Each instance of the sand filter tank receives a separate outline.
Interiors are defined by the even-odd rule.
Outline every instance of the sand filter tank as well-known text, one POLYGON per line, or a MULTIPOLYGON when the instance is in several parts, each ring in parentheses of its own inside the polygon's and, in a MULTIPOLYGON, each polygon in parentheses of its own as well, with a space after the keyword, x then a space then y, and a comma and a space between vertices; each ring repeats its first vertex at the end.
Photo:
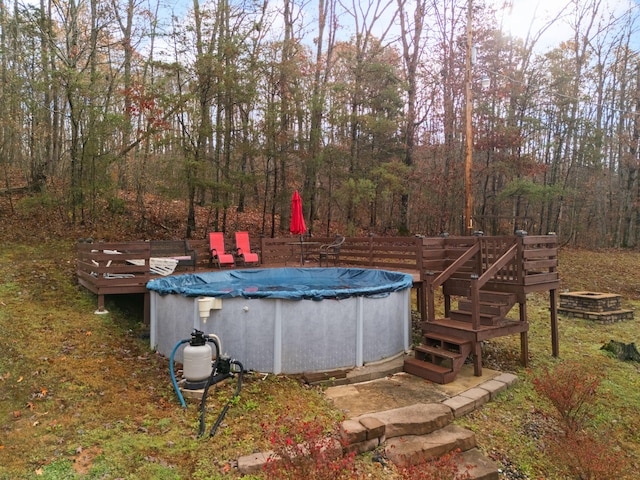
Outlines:
POLYGON ((191 390, 204 388, 212 372, 212 350, 202 331, 196 330, 191 334, 192 338, 184 349, 183 354, 183 377, 185 380, 184 388, 191 390))

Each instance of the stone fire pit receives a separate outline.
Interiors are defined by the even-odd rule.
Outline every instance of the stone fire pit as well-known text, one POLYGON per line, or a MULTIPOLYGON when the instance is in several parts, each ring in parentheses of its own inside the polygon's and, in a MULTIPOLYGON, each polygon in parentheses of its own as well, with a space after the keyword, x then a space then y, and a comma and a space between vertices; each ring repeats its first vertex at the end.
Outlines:
POLYGON ((570 317, 582 318, 595 321, 602 323, 612 323, 623 320, 631 320, 635 317, 633 310, 621 309, 621 296, 616 294, 584 291, 576 292, 560 293, 560 305, 558 309, 558 313, 570 317))

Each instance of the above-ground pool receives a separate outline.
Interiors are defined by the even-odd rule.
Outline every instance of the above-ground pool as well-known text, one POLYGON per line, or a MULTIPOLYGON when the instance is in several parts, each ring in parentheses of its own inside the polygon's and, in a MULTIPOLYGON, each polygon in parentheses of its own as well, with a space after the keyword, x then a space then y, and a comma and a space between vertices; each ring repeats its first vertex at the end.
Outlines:
MULTIPOLYGON (((150 315, 150 344, 160 353, 168 357, 178 341, 189 338, 193 329, 216 334, 221 340, 223 353, 241 362, 246 369, 264 372, 293 374, 351 368, 393 357, 409 349, 410 335, 410 295, 412 276, 404 273, 358 268, 281 268, 219 271, 166 277, 150 281, 146 286, 151 292, 150 315), (198 302, 202 297, 219 299, 204 323, 200 317, 198 302)), ((180 350, 175 359, 182 362, 180 350)))

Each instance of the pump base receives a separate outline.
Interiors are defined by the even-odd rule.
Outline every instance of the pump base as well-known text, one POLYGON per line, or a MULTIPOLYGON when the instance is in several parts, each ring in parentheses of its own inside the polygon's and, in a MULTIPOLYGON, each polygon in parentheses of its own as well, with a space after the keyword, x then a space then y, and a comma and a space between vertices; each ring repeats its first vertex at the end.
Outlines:
POLYGON ((204 394, 204 389, 200 389, 194 390, 190 389, 180 388, 180 390, 182 394, 185 399, 194 400, 198 402, 200 402, 204 394))
POLYGON ((195 381, 185 380, 182 384, 182 390, 203 390, 205 387, 207 383, 208 379, 206 379, 199 381, 195 381))

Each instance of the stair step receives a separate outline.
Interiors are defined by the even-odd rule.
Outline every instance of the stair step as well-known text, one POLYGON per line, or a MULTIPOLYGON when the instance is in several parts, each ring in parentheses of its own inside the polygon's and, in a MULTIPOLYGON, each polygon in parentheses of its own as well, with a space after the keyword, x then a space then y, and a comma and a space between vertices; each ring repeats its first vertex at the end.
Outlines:
POLYGON ((462 354, 470 348, 470 341, 464 339, 451 336, 445 336, 432 333, 423 333, 422 347, 428 347, 444 351, 452 352, 456 354, 462 354))
POLYGON ((517 300, 516 296, 512 293, 504 292, 500 292, 485 290, 480 290, 479 294, 479 298, 480 302, 492 303, 496 304, 511 305, 515 304, 517 300))
POLYGON ((454 380, 457 373, 450 368, 445 367, 414 358, 407 358, 404 362, 404 371, 411 374, 439 384, 444 384, 449 383, 454 380))
MULTIPOLYGON (((452 329, 454 336, 461 332, 461 338, 464 337, 467 332, 474 332, 470 322, 464 321, 454 320, 450 318, 439 318, 432 322, 422 322, 421 326, 426 335, 439 334, 443 335, 452 334, 452 329)), ((482 326, 482 328, 486 328, 486 326, 482 326)))
POLYGON ((441 374, 445 374, 450 372, 451 370, 445 367, 440 366, 430 363, 414 358, 405 358, 405 372, 406 370, 407 364, 420 368, 425 368, 436 373, 441 374))
MULTIPOLYGON (((506 305, 502 304, 481 302, 479 305, 480 313, 489 315, 498 316, 503 316, 507 314, 511 309, 513 305, 512 304, 506 305)), ((470 312, 472 308, 472 302, 468 299, 460 299, 458 302, 458 310, 470 312)))
POLYGON ((465 344, 470 343, 468 340, 458 337, 450 335, 429 332, 425 332, 423 335, 424 340, 429 339, 429 343, 427 344, 433 345, 432 341, 434 342, 439 341, 443 347, 448 344, 461 346, 465 344))
POLYGON ((449 360, 454 360, 460 358, 463 354, 458 351, 453 351, 437 347, 422 344, 424 345, 415 346, 414 350, 416 353, 416 358, 423 360, 425 359, 420 357, 418 353, 431 356, 449 360))
MULTIPOLYGON (((451 310, 449 313, 449 318, 452 320, 471 323, 472 321, 471 317, 472 315, 471 311, 455 310, 451 310)), ((491 315, 483 313, 479 313, 480 325, 486 325, 491 326, 496 325, 502 320, 503 316, 501 315, 491 315)))
POLYGON ((417 465, 440 457, 445 454, 458 449, 462 451, 466 451, 476 447, 476 440, 475 435, 471 430, 452 424, 450 424, 442 428, 426 435, 408 435, 387 439, 385 447, 385 456, 396 465, 403 466, 417 465))
POLYGON ((415 359, 419 360, 445 368, 452 372, 455 368, 456 360, 464 361, 460 352, 454 352, 440 348, 427 346, 428 345, 421 345, 414 348, 415 359))
POLYGON ((379 412, 369 413, 356 418, 360 421, 366 418, 375 418, 380 424, 384 425, 384 431, 380 433, 387 439, 404 436, 425 435, 432 433, 441 429, 452 423, 454 416, 452 409, 448 406, 442 403, 417 403, 412 405, 379 412))

